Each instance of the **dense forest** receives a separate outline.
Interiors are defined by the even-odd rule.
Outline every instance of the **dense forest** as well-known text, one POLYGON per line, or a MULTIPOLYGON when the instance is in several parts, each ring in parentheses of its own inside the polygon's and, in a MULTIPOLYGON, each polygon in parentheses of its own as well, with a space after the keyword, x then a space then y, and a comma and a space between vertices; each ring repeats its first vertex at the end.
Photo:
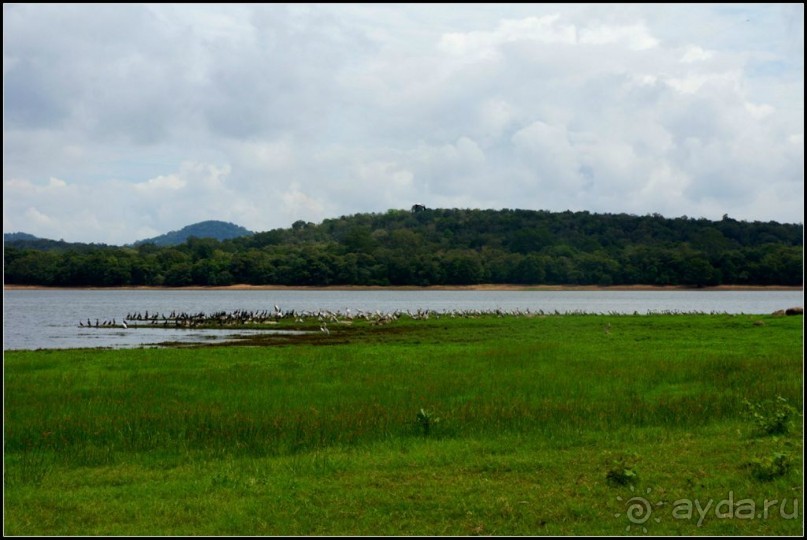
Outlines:
POLYGON ((619 285, 627 284, 705 286, 724 285, 803 285, 803 225, 768 222, 743 222, 725 216, 719 221, 684 217, 669 219, 656 214, 647 216, 518 210, 428 209, 417 204, 410 210, 390 210, 384 213, 366 213, 325 220, 320 224, 297 221, 289 229, 277 229, 228 240, 192 237, 178 246, 161 247, 151 242, 128 247, 85 244, 48 250, 4 245, 4 284, 55 286, 217 286, 234 284, 329 285, 461 285, 487 283, 512 284, 619 285))

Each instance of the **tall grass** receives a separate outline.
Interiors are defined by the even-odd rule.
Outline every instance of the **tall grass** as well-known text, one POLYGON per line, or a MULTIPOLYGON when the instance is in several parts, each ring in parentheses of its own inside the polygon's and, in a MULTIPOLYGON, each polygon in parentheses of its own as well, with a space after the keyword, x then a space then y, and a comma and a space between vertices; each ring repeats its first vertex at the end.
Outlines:
POLYGON ((687 315, 665 316, 606 316, 576 315, 527 318, 442 319, 401 324, 394 333, 387 328, 364 332, 358 341, 345 329, 345 343, 330 346, 236 347, 214 348, 8 352, 5 361, 5 449, 8 465, 32 470, 19 475, 37 480, 38 471, 54 460, 62 464, 89 465, 113 461, 132 451, 177 454, 193 451, 238 455, 269 456, 423 436, 416 419, 421 407, 442 420, 427 433, 432 438, 459 438, 511 433, 567 444, 581 433, 629 432, 636 428, 692 429, 723 421, 742 419, 744 400, 756 401, 781 395, 800 410, 802 403, 802 343, 800 318, 764 318, 765 325, 752 324, 760 317, 687 315))
POLYGON ((673 518, 669 503, 681 499, 718 502, 733 492, 738 499, 787 502, 787 509, 802 508, 803 436, 801 421, 782 417, 783 405, 803 409, 803 333, 801 317, 703 315, 575 316, 404 319, 382 326, 356 323, 309 336, 237 346, 187 349, 86 350, 6 352, 4 379, 4 532, 9 535, 92 535, 96 536, 327 535, 625 535, 627 501, 640 494, 669 504, 655 511, 662 521, 646 521, 649 535, 800 535, 804 522, 776 511, 770 519, 721 519, 712 511, 706 520, 673 518))

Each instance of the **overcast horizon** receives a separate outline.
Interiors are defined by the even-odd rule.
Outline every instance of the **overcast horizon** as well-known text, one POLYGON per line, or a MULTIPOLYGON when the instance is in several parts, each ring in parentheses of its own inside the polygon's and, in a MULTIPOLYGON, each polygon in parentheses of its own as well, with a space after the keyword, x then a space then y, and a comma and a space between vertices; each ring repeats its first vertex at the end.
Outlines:
POLYGON ((123 245, 209 220, 230 222, 258 232, 347 215, 412 207, 548 210, 719 219, 726 214, 737 220, 804 223, 804 5, 796 4, 3 4, 4 133, 3 154, 4 232, 23 232, 50 239, 123 245))

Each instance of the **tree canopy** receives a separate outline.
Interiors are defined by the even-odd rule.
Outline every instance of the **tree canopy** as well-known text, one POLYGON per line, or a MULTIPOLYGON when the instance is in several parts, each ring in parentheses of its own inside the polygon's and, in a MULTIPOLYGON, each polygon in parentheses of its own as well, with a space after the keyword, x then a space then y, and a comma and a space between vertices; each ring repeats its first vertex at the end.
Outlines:
POLYGON ((646 216, 521 210, 431 209, 416 204, 417 209, 357 214, 311 223, 300 220, 287 229, 277 229, 226 240, 192 237, 173 247, 147 243, 126 247, 61 243, 46 250, 31 246, 4 245, 4 284, 58 286, 202 286, 242 284, 317 285, 461 285, 487 283, 582 285, 778 285, 799 286, 803 284, 803 225, 738 221, 725 216, 719 221, 682 217, 669 219, 656 214, 646 216))

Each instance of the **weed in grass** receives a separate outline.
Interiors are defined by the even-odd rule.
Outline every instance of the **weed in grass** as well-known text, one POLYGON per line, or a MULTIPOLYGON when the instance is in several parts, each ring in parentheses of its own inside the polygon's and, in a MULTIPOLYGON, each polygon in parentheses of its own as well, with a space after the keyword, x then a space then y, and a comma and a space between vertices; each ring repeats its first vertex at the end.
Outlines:
POLYGON ((743 401, 749 416, 754 424, 757 433, 764 435, 782 435, 787 434, 790 430, 791 423, 797 412, 783 397, 777 396, 776 400, 765 400, 757 403, 753 403, 748 400, 743 401))
POLYGON ((788 453, 782 452, 776 452, 763 458, 755 458, 748 464, 752 476, 759 481, 768 482, 787 475, 793 467, 793 462, 788 453))
POLYGON ((638 480, 637 464, 639 460, 638 455, 625 453, 613 458, 606 474, 606 481, 612 485, 617 486, 634 485, 638 480))
POLYGON ((434 416, 434 414, 427 411, 421 408, 416 416, 416 423, 422 431, 423 436, 429 436, 431 432, 433 425, 438 423, 440 419, 434 416))

